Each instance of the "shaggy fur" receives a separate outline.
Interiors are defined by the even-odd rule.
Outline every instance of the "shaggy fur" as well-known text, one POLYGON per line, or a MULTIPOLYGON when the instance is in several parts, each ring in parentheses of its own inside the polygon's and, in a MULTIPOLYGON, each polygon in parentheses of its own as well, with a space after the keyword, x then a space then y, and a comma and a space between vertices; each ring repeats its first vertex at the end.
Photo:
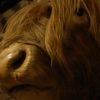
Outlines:
POLYGON ((18 12, 12 17, 11 18, 8 22, 7 28, 5 32, 4 38, 2 42, 1 48, 3 49, 15 42, 34 45, 34 44, 37 45, 46 52, 49 56, 51 60, 51 67, 56 74, 61 85, 60 89, 61 89, 59 97, 59 100, 96 100, 99 98, 100 94, 100 40, 100 4, 99 0, 48 0, 50 1, 44 0, 42 1, 33 6, 33 4, 29 5, 18 12))

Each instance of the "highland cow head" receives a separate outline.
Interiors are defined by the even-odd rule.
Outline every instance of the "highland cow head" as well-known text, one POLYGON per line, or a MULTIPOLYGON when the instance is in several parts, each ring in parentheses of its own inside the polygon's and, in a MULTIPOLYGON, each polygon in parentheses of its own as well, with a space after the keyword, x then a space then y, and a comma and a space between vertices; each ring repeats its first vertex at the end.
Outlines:
POLYGON ((31 4, 17 12, 9 21, 2 41, 1 40, 0 55, 0 82, 2 90, 9 94, 11 98, 15 98, 15 100, 73 100, 97 100, 100 95, 100 67, 99 69, 100 63, 100 18, 99 20, 100 14, 100 4, 99 0, 45 0, 41 1, 36 4, 35 5, 31 4))

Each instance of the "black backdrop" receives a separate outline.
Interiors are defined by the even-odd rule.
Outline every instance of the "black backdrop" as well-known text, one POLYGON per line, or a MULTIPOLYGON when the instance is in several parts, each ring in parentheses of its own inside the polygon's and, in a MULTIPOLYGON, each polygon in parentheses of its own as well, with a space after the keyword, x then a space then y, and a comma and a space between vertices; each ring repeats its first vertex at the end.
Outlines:
POLYGON ((8 9, 15 5, 17 4, 15 3, 17 3, 22 0, 0 0, 0 13, 2 13, 6 11, 8 9))

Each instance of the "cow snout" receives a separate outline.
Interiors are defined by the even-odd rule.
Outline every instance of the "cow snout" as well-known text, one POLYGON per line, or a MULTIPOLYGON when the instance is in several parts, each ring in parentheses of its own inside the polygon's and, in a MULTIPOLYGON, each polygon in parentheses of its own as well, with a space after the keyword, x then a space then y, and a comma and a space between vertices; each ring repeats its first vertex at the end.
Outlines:
POLYGON ((27 67, 29 63, 31 60, 32 56, 31 52, 32 54, 31 50, 32 52, 31 48, 32 50, 31 46, 27 45, 19 44, 14 44, 12 45, 1 52, 0 57, 0 79, 3 78, 3 79, 9 76, 13 73, 17 72, 19 69, 23 74, 26 69, 26 65, 27 67))

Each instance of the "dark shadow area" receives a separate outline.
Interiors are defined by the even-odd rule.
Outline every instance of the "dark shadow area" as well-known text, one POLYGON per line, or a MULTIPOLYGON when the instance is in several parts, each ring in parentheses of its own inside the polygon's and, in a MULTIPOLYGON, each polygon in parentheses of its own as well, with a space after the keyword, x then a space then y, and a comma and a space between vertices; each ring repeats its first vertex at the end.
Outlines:
POLYGON ((11 8, 15 5, 20 1, 22 0, 0 0, 0 13, 2 13, 6 11, 7 9, 11 8))

